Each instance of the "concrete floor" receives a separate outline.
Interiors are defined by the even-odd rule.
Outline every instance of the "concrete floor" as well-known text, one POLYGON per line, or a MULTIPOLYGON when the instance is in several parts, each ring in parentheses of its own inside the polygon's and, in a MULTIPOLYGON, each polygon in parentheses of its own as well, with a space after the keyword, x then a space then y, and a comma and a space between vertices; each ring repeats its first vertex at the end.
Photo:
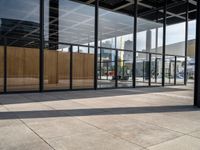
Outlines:
POLYGON ((193 107, 193 95, 192 86, 176 86, 178 87, 152 88, 122 89, 110 90, 86 91, 82 91, 43 93, 32 93, 22 94, 0 95, 0 150, 46 150, 50 149, 63 150, 149 150, 200 150, 200 109, 193 107))

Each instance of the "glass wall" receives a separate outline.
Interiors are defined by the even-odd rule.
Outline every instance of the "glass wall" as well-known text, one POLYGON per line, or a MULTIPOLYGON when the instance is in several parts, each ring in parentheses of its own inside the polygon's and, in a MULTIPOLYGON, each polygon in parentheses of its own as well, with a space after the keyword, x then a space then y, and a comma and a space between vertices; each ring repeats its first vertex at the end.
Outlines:
POLYGON ((137 52, 136 55, 136 67, 135 65, 136 69, 136 86, 149 86, 149 77, 150 79, 149 64, 150 64, 149 61, 149 55, 150 54, 146 53, 137 52))
MULTIPOLYGON (((99 1, 98 26, 98 57, 97 62, 95 62, 95 1, 90 1, 86 2, 75 0, 44 0, 44 56, 41 56, 40 49, 41 45, 40 28, 40 0, 33 0, 27 1, 21 0, 11 1, 1 0, 0 5, 0 91, 6 91, 10 92, 21 91, 38 91, 41 83, 40 77, 43 77, 44 90, 90 89, 94 88, 95 72, 95 63, 97 64, 97 88, 133 87, 135 82, 137 86, 161 86, 163 77, 166 85, 184 84, 185 75, 185 48, 186 17, 185 13, 186 9, 186 1, 167 1, 166 20, 166 51, 165 60, 163 60, 163 42, 164 4, 162 1, 139 1, 137 13, 137 30, 134 37, 134 1, 129 2, 125 1, 119 3, 119 1, 99 1), (44 70, 40 71, 40 64, 43 64, 44 70), (4 88, 4 83, 7 83, 6 88, 4 88), (3 54, 6 49, 6 56, 3 54), (40 61, 44 57, 44 62, 40 61), (164 63, 166 68, 162 68, 164 63), (133 40, 136 35, 136 41, 133 40), (132 76, 135 72, 135 77, 132 76), (3 77, 7 74, 6 78, 3 77), (5 65, 7 66, 4 70, 5 65)), ((191 13, 194 13, 195 9, 190 3, 189 11, 190 10, 188 26, 188 44, 187 71, 188 81, 193 81, 194 77, 194 68, 195 38, 196 24, 195 17, 191 17, 191 13)))
POLYGON ((151 86, 161 85, 162 73, 162 63, 163 41, 163 17, 164 15, 162 9, 160 9, 161 5, 159 2, 155 2, 155 6, 155 11, 140 12, 138 12, 137 25, 137 44, 136 51, 138 52, 136 56, 136 86, 146 86, 153 85, 151 86))
POLYGON ((118 55, 117 64, 118 66, 117 70, 118 82, 118 87, 131 87, 133 86, 132 75, 133 59, 133 52, 129 51, 118 51, 118 55))
POLYGON ((195 54, 196 38, 196 20, 193 20, 188 22, 188 42, 187 57, 187 81, 188 83, 192 83, 193 85, 194 81, 195 65, 195 54))
POLYGON ((98 84, 98 88, 108 88, 115 87, 116 78, 115 73, 116 64, 115 62, 116 52, 115 50, 103 49, 100 48, 98 54, 98 84))
POLYGON ((150 72, 151 78, 151 85, 154 86, 161 86, 162 84, 162 55, 156 54, 151 54, 151 61, 150 65, 152 66, 150 66, 151 70, 150 72))
MULTIPOLYGON (((175 15, 173 16, 168 16, 166 20, 167 25, 166 28, 166 54, 168 55, 185 56, 185 45, 186 23, 186 19, 185 15, 178 15, 180 16, 175 15), (175 18, 178 21, 174 22, 175 18)), ((166 83, 172 84, 174 78, 176 78, 175 83, 176 85, 177 81, 179 84, 184 84, 185 73, 184 75, 185 70, 184 69, 182 70, 181 68, 181 72, 177 72, 177 69, 181 66, 176 66, 175 69, 176 69, 175 73, 178 73, 174 75, 172 75, 172 74, 168 76, 170 78, 169 81, 170 82, 166 81, 166 83)), ((183 2, 178 3, 174 2, 174 6, 171 6, 171 4, 167 4, 167 11, 171 12, 172 13, 181 13, 183 10, 186 11, 186 1, 185 3, 183 2), (182 7, 182 10, 181 10, 178 8, 182 7)), ((174 58, 169 60, 170 62, 171 72, 169 71, 171 73, 173 73, 174 68, 173 68, 175 64, 174 63, 174 58)), ((179 64, 178 59, 176 61, 177 64, 179 64)))
MULTIPOLYGON (((129 15, 124 13, 115 12, 99 8, 99 29, 98 33, 99 37, 99 41, 98 64, 98 88, 102 88, 117 87, 115 86, 122 87, 131 87, 132 85, 132 77, 133 49, 133 27, 134 22, 133 13, 131 11, 129 15)), ((133 5, 130 6, 133 8, 133 5)))
POLYGON ((63 45, 59 44, 58 47, 58 49, 53 48, 55 47, 50 47, 51 43, 46 43, 46 47, 44 51, 44 88, 49 90, 54 89, 69 89, 70 87, 70 45, 63 45))
POLYGON ((175 60, 175 56, 166 56, 165 59, 165 85, 173 85, 175 84, 175 80, 174 80, 176 75, 175 60))
MULTIPOLYGON (((7 52, 7 69, 6 67, 7 75, 7 91, 30 91, 39 89, 39 43, 40 45, 39 38, 40 25, 39 22, 39 16, 40 0, 34 0, 26 1, 22 0, 8 1, 0 1, 0 13, 1 35, 6 37, 7 42, 6 46, 7 52)), ((2 55, 2 51, 1 49, 1 53, 2 55)))
POLYGON ((72 84, 71 88, 74 89, 93 88, 94 78, 94 49, 88 45, 94 41, 94 6, 91 6, 71 0, 45 0, 44 30, 44 37, 46 42, 47 40, 48 45, 45 51, 45 59, 44 68, 46 72, 44 72, 45 76, 45 90, 52 89, 70 89, 70 72, 72 75, 72 84), (70 59, 73 62, 70 70, 70 59), (72 55, 70 55, 70 46, 72 49, 72 55))
POLYGON ((184 75, 185 69, 184 71, 185 67, 185 57, 176 57, 176 84, 183 84, 184 82, 184 75))
POLYGON ((73 46, 72 49, 73 53, 72 58, 72 87, 73 89, 88 88, 93 88, 94 86, 94 54, 93 54, 91 50, 91 53, 89 47, 85 46, 79 46, 78 51, 77 53, 76 48, 76 46, 73 46))

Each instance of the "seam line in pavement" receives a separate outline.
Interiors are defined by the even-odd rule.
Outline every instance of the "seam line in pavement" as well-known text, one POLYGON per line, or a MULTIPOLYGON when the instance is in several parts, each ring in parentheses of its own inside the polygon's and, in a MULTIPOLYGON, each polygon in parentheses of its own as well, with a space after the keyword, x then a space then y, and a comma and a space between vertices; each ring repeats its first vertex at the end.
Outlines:
MULTIPOLYGON (((51 148, 54 150, 56 149, 52 146, 44 139, 38 134, 30 127, 17 115, 16 116, 21 123, 25 126, 31 131, 45 143, 51 148)), ((11 111, 7 108, 7 107, 3 105, 4 108, 10 112, 13 112, 11 111)))

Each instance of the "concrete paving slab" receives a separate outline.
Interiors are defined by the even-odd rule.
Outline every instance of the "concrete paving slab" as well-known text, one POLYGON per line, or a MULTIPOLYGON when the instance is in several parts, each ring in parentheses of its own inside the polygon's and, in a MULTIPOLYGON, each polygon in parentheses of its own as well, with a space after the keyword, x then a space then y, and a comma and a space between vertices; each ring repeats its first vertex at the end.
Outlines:
POLYGON ((76 136, 75 135, 67 136, 49 140, 48 141, 55 149, 60 150, 65 150, 63 149, 72 150, 82 150, 80 149, 89 150, 142 150, 143 148, 135 144, 119 138, 111 135, 107 133, 101 132, 96 132, 92 134, 83 134, 76 136))
POLYGON ((180 137, 176 139, 165 142, 154 146, 148 148, 148 150, 199 150, 200 146, 200 139, 198 139, 193 137, 187 136, 183 136, 181 137, 180 137))

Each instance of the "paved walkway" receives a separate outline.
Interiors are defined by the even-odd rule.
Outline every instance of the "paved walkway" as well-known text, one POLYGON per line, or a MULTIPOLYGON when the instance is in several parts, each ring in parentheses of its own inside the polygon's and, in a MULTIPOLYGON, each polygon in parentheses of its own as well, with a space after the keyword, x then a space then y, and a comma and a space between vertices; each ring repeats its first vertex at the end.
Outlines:
POLYGON ((86 91, 82 91, 43 93, 32 93, 22 94, 0 95, 0 150, 46 150, 50 149, 61 150, 147 150, 200 150, 200 110, 192 106, 193 102, 193 97, 192 86, 184 87, 177 87, 153 88, 124 89, 108 90, 86 91))

